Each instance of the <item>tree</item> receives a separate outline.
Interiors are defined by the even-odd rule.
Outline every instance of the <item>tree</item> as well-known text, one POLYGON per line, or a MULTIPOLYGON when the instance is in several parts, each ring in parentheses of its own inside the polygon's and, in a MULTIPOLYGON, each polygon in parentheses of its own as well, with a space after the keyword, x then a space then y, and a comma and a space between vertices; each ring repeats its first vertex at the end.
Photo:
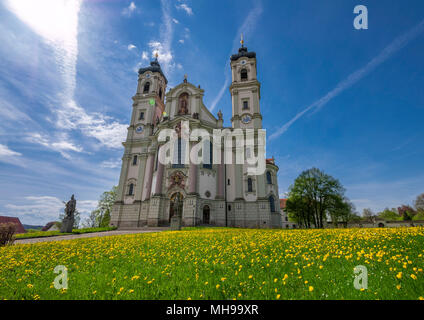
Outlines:
POLYGON ((117 193, 117 187, 115 186, 109 191, 103 192, 103 194, 101 195, 96 209, 92 211, 88 219, 85 220, 85 226, 94 228, 95 227, 108 227, 110 222, 111 213, 114 202, 115 204, 117 193))
POLYGON ((347 225, 347 223, 353 221, 357 220, 357 216, 355 212, 356 210, 355 205, 347 198, 343 198, 339 196, 335 197, 332 205, 329 209, 329 214, 333 223, 337 226, 339 222, 341 222, 347 225))
POLYGON ((419 195, 418 195, 415 201, 414 202, 415 209, 418 211, 424 211, 424 193, 423 193, 419 195))
POLYGON ((417 212, 411 207, 407 205, 403 205, 397 209, 400 217, 405 221, 411 221, 416 214, 417 212))
POLYGON ((323 228, 327 212, 331 212, 334 208, 339 198, 344 200, 344 189, 338 180, 316 168, 312 168, 301 173, 289 190, 289 197, 287 203, 287 207, 290 217, 306 228, 310 228, 312 225, 316 228, 323 228))
POLYGON ((370 208, 366 208, 364 209, 363 210, 362 217, 364 221, 366 221, 371 222, 376 215, 374 213, 370 208))
POLYGON ((383 211, 378 213, 377 216, 387 221, 396 221, 401 220, 401 216, 400 218, 398 212, 393 209, 385 208, 383 211))

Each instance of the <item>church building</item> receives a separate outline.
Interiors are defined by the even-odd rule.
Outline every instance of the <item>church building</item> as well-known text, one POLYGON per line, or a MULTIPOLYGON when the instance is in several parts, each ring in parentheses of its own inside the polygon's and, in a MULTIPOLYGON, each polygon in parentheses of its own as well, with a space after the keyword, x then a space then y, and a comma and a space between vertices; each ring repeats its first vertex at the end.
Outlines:
MULTIPOLYGON (((184 160, 191 147, 200 142, 190 140, 185 142, 179 137, 174 151, 172 163, 162 163, 159 154, 165 143, 160 138, 160 132, 166 129, 181 132, 181 123, 187 123, 190 131, 201 128, 212 136, 215 129, 230 132, 262 129, 262 116, 260 106, 260 93, 261 85, 258 79, 256 53, 249 51, 242 43, 238 53, 231 56, 232 83, 229 89, 232 97, 232 110, 231 127, 224 127, 221 110, 215 117, 203 103, 204 90, 190 83, 186 76, 183 82, 166 92, 168 82, 156 57, 148 67, 139 69, 137 91, 133 99, 132 115, 126 140, 123 144, 125 148, 123 157, 117 197, 111 216, 111 225, 120 228, 131 228, 169 226, 171 219, 176 212, 181 216, 183 226, 194 226, 205 225, 250 228, 280 228, 284 225, 280 206, 277 176, 278 168, 273 158, 267 159, 263 153, 263 173, 255 175, 250 174, 246 164, 229 163, 224 160, 224 145, 206 139, 200 154, 203 161, 199 164, 184 160), (212 155, 217 144, 222 150, 221 162, 216 164, 212 155)), ((253 152, 260 152, 255 143, 253 152)), ((242 148, 236 143, 230 142, 237 148, 242 148)))

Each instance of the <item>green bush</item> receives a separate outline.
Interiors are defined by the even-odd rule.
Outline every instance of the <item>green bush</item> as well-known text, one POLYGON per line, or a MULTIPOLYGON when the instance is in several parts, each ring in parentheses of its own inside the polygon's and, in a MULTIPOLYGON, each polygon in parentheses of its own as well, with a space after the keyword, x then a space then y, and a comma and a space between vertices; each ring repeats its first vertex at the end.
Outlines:
POLYGON ((15 238, 14 239, 14 235, 16 231, 16 225, 12 223, 7 223, 3 224, 0 224, 0 247, 3 246, 5 246, 13 243, 15 238))

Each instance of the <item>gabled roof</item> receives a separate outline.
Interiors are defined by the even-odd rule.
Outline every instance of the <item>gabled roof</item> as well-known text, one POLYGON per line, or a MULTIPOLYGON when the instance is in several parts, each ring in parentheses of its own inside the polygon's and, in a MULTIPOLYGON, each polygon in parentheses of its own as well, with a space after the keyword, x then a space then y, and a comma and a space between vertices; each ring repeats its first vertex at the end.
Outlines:
POLYGON ((57 223, 56 221, 52 221, 54 222, 50 222, 45 225, 41 230, 42 231, 48 231, 51 227, 57 223))
POLYGON ((0 224, 12 223, 16 225, 16 233, 24 233, 26 232, 19 218, 15 217, 10 217, 0 216, 0 224))

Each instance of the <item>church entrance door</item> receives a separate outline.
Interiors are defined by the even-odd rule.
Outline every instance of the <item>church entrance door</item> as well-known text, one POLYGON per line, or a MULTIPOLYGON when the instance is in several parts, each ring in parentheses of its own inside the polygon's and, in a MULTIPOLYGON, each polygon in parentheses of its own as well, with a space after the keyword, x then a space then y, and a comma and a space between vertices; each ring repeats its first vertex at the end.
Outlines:
POLYGON ((177 192, 172 195, 170 201, 169 221, 170 222, 171 222, 171 218, 178 213, 182 218, 183 204, 183 196, 181 193, 177 192))
POLYGON ((207 204, 205 207, 204 205, 203 212, 203 224, 210 224, 210 208, 207 204))

